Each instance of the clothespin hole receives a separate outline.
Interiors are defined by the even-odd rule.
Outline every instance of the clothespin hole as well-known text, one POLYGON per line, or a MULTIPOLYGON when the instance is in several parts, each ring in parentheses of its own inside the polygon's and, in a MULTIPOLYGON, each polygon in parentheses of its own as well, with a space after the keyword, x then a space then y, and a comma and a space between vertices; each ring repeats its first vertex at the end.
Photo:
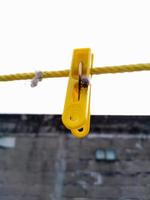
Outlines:
POLYGON ((78 129, 79 132, 82 132, 83 130, 83 128, 78 129))

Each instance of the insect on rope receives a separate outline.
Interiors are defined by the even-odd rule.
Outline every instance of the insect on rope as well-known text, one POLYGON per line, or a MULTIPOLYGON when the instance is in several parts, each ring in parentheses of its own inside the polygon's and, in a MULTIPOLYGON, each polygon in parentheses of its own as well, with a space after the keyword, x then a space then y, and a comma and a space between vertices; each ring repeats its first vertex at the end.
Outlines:
POLYGON ((73 135, 78 138, 82 138, 88 135, 90 128, 90 105, 91 85, 90 80, 92 75, 106 74, 111 73, 122 73, 126 72, 145 71, 150 71, 150 63, 138 64, 123 65, 117 66, 93 67, 93 55, 90 48, 82 48, 80 49, 74 49, 73 54, 71 68, 70 70, 52 71, 42 71, 44 72, 39 71, 34 73, 21 73, 5 75, 0 75, 0 81, 6 81, 25 80, 32 79, 31 83, 31 87, 37 86, 38 82, 46 78, 69 77, 66 98, 64 106, 64 110, 62 116, 62 120, 65 126, 70 129, 73 135))

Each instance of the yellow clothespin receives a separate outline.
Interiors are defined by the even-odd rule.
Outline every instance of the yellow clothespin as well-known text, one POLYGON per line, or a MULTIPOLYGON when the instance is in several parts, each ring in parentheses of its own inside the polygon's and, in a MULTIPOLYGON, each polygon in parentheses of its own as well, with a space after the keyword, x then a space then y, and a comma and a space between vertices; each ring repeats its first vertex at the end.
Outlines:
POLYGON ((90 126, 90 104, 91 86, 90 82, 91 74, 91 70, 93 63, 93 54, 91 53, 91 49, 87 48, 82 48, 84 49, 75 49, 73 53, 72 63, 70 72, 69 77, 68 87, 67 90, 66 97, 63 114, 62 116, 62 120, 65 126, 69 129, 70 129, 73 135, 79 138, 82 138, 89 134, 90 126))

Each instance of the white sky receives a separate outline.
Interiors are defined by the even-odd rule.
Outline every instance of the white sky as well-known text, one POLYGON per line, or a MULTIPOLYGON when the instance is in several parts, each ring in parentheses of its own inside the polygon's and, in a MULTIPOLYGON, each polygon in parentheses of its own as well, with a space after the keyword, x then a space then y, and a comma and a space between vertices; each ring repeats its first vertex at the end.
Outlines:
MULTIPOLYGON (((0 0, 0 74, 5 74, 21 72, 30 72, 38 70, 46 70, 69 69, 72 57, 72 52, 74 48, 80 48, 89 47, 93 50, 94 56, 94 66, 98 66, 150 62, 150 1, 142 0, 61 0, 0 0)), ((150 115, 150 72, 139 72, 137 73, 94 76, 92 78, 91 114, 99 114, 142 115, 150 115)), ((18 81, 14 82, 0 83, 0 113, 24 113, 61 114, 63 110, 68 78, 62 78, 60 79, 52 79, 44 80, 35 88, 30 88, 30 81, 18 81)))

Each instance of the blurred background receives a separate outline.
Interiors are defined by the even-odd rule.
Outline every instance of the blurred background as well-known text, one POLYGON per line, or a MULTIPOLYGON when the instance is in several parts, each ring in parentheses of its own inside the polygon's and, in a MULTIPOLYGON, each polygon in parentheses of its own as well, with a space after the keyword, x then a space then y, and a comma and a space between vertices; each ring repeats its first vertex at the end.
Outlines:
POLYGON ((150 116, 91 116, 91 130, 89 136, 83 139, 74 138, 64 127, 61 122, 61 115, 17 115, 1 114, 0 119, 0 199, 5 200, 95 200, 149 200, 150 196, 150 121, 150 116))

